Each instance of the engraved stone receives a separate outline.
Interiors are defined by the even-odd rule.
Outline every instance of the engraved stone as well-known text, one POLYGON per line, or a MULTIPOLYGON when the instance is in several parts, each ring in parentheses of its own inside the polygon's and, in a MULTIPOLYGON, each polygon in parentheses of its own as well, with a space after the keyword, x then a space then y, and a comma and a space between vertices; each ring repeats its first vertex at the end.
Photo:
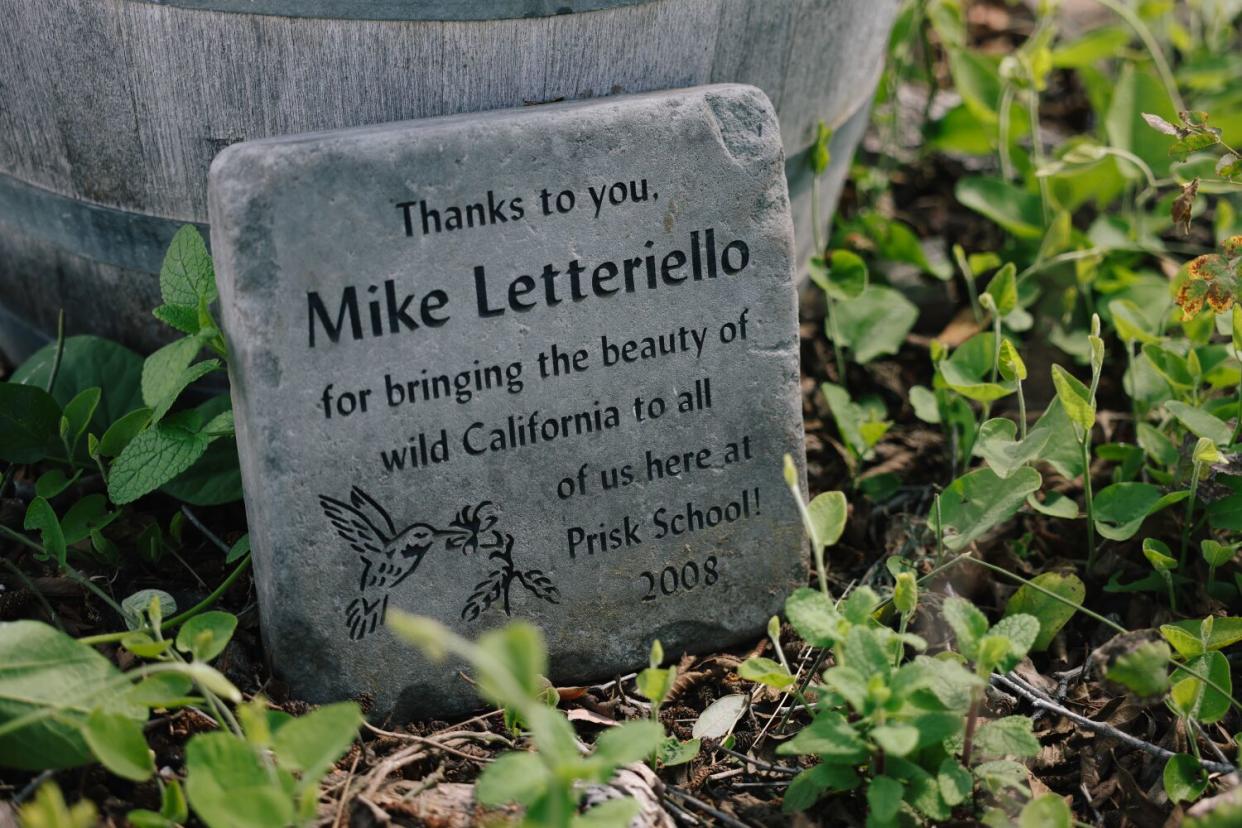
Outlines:
POLYGON ((460 712, 478 703, 457 665, 433 665, 384 627, 385 612, 395 608, 431 616, 470 636, 520 617, 539 625, 547 636, 556 683, 604 679, 641 667, 653 638, 672 654, 723 647, 753 637, 805 576, 803 536, 795 504, 782 479, 782 455, 803 456, 792 232, 778 123, 764 94, 751 86, 721 85, 256 141, 228 147, 213 163, 209 187, 212 232, 264 639, 275 670, 298 696, 317 702, 370 694, 377 710, 403 717, 460 712))

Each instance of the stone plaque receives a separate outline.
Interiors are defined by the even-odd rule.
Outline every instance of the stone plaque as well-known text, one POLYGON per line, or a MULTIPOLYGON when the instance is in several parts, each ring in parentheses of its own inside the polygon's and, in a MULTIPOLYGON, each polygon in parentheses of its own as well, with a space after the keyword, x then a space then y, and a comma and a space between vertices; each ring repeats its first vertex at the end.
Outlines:
POLYGON ((385 612, 394 608, 434 617, 469 635, 523 617, 545 630, 558 683, 607 678, 640 667, 654 638, 671 654, 726 646, 757 634, 805 574, 803 536, 795 504, 783 484, 782 455, 803 456, 792 232, 777 120, 759 89, 729 85, 418 121, 236 144, 219 155, 209 178, 211 222, 263 631, 274 669, 302 697, 316 702, 370 693, 378 710, 404 717, 461 711, 478 702, 455 668, 430 664, 385 629, 385 612))

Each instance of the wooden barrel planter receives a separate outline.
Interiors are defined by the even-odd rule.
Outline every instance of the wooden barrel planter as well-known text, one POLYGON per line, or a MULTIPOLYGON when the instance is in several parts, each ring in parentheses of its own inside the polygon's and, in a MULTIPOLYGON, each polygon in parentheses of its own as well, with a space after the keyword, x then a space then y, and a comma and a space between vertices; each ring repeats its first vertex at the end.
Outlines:
POLYGON ((165 246, 182 222, 207 223, 205 183, 210 161, 224 146, 247 139, 546 102, 728 81, 754 84, 765 90, 780 114, 800 253, 809 254, 810 184, 805 155, 820 119, 835 129, 832 166, 820 187, 822 217, 831 215, 878 76, 897 0, 38 0, 0 0, 0 308, 0 350, 16 360, 44 342, 63 306, 69 331, 98 333, 149 351, 165 334, 149 312, 158 302, 157 274, 165 246))

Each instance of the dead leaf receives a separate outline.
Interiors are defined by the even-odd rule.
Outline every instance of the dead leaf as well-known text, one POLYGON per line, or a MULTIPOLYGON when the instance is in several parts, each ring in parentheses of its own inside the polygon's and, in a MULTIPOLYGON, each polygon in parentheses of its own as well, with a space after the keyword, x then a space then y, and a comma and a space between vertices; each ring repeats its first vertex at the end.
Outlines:
POLYGON ((1196 198, 1200 180, 1196 177, 1184 186, 1182 191, 1173 203, 1171 210, 1173 220, 1184 236, 1190 233, 1190 225, 1195 198, 1196 198))

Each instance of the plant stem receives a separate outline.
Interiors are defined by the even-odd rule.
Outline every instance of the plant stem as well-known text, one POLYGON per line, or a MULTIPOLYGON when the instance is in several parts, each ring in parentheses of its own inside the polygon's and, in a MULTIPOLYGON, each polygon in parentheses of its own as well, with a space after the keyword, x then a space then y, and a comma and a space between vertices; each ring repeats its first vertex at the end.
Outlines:
POLYGON ((1081 442, 1083 466, 1083 482, 1085 505, 1087 516, 1088 549, 1087 570, 1089 574, 1094 567, 1096 552, 1093 493, 1090 464, 1091 460, 1090 451, 1090 433, 1086 431, 1081 442))
MULTIPOLYGON (((1044 165, 1044 157, 1041 132, 1039 124, 1039 96, 1033 87, 1028 91, 1026 96, 1030 123, 1033 159, 1037 169, 1044 165)), ((1039 187, 1044 225, 1047 227, 1051 219, 1051 197, 1048 180, 1045 176, 1038 176, 1037 180, 1039 187)))
POLYGON ((1193 513, 1199 480, 1201 474, 1202 464, 1196 461, 1193 466, 1189 490, 1190 494, 1187 500, 1187 506, 1185 520, 1182 532, 1179 559, 1179 568, 1185 568, 1190 537, 1193 527, 1193 513))
POLYGON ((822 593, 826 596, 831 597, 827 581, 827 571, 825 557, 825 548, 821 543, 815 526, 798 488, 796 484, 789 487, 799 511, 802 521, 811 541, 818 579, 822 593))
POLYGON ((1119 0, 1096 0, 1102 5, 1114 12, 1133 28, 1152 58, 1170 101, 1178 113, 1187 108, 1178 89, 1177 84, 1169 64, 1159 44, 1150 30, 1132 9, 1119 0))
POLYGON ((975 281, 975 276, 970 266, 968 258, 958 245, 955 245, 953 252, 967 289, 974 318, 977 324, 982 325, 983 317, 975 281))
MULTIPOLYGON (((1240 374, 1237 395, 1237 408, 1235 412, 1235 426, 1229 442, 1230 446, 1237 444, 1242 436, 1242 374, 1240 374)), ((1237 348, 1233 348, 1236 361, 1242 364, 1242 353, 1237 348)), ((0 494, 4 490, 0 486, 0 494)))
POLYGON ((1138 430, 1141 420, 1137 395, 1138 391, 1137 384, 1137 376, 1134 358, 1134 347, 1136 343, 1124 343, 1127 360, 1128 375, 1130 380, 1128 392, 1130 396, 1135 437, 1135 444, 1138 445, 1138 430))
POLYGON ((1015 89, 1011 83, 1006 82, 1002 92, 998 112, 998 151, 1002 178, 1006 181, 1013 179, 1015 174, 1010 151, 1010 127, 1012 106, 1015 94, 1015 89))
POLYGON ((1019 409, 1019 417, 1020 439, 1024 441, 1028 435, 1028 429, 1026 407, 1021 380, 1016 380, 1017 392, 1016 390, 1019 409))
POLYGON ((843 388, 849 389, 845 361, 836 322, 836 310, 834 300, 828 291, 824 291, 826 303, 827 326, 829 337, 832 342, 834 355, 839 381, 843 388))
POLYGON ((64 320, 65 316, 63 308, 59 312, 58 316, 57 335, 53 361, 48 377, 45 390, 50 394, 58 374, 62 360, 64 345, 64 320))
MULTIPOLYGON (((118 614, 124 620, 126 615, 119 604, 86 576, 67 563, 57 560, 57 564, 64 574, 93 593, 118 614)), ((52 555, 46 551, 44 547, 25 536, 0 524, 0 534, 28 547, 49 559, 54 559, 52 555)))
POLYGON ((973 744, 973 740, 978 719, 980 703, 980 689, 974 688, 971 694, 971 701, 965 725, 962 755, 962 764, 969 769, 973 744))

